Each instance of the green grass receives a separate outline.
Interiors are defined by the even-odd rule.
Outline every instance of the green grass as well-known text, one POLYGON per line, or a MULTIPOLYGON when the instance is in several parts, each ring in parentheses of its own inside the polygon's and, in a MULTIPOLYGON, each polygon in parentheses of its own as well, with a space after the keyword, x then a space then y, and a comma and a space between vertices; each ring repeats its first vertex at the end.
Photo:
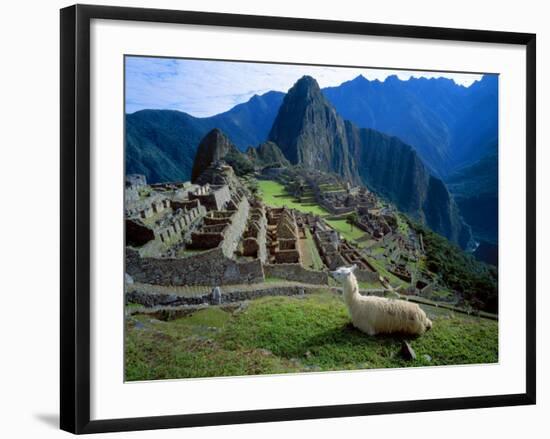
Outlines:
POLYGON ((346 219, 339 219, 337 220, 326 220, 327 223, 334 229, 344 236, 346 240, 350 241, 354 241, 362 237, 366 233, 356 226, 348 223, 346 219))
POLYGON ((186 248, 182 249, 180 248, 177 252, 177 256, 180 257, 196 256, 196 255, 205 251, 206 250, 200 249, 188 249, 186 248))
POLYGON ((268 297, 251 301, 244 310, 229 312, 213 306, 188 316, 165 322, 142 316, 126 318, 126 380, 139 380, 296 372, 437 365, 487 363, 498 361, 498 323, 492 320, 469 316, 427 306, 425 308, 434 323, 433 329, 421 337, 415 338, 400 336, 368 336, 352 326, 342 299, 336 295, 327 292, 308 295, 302 298, 290 297, 268 297), (417 355, 417 360, 408 363, 397 354, 404 338, 410 342, 417 355), (424 358, 424 353, 432 357, 430 362, 424 358))
POLYGON ((385 248, 381 246, 379 247, 371 248, 370 251, 371 254, 375 255, 379 255, 384 253, 385 252, 385 248))
POLYGON ((405 236, 408 236, 409 232, 409 226, 406 220, 399 214, 396 215, 396 216, 398 227, 399 232, 405 236))
POLYGON ((363 281, 359 281, 358 284, 361 289, 379 289, 383 288, 383 285, 378 281, 371 282, 363 281))
POLYGON ((126 304, 126 308, 127 310, 131 310, 143 308, 143 305, 136 303, 130 302, 126 304))
MULTIPOLYGON (((314 241, 309 229, 305 228, 306 238, 305 247, 307 254, 307 259, 309 262, 309 268, 316 270, 323 270, 325 267, 318 250, 317 246, 314 241)), ((306 259, 306 255, 304 255, 304 259, 306 259)))
POLYGON ((269 180, 261 180, 258 182, 259 190, 259 194, 265 204, 272 207, 288 207, 306 213, 310 213, 321 216, 327 215, 330 213, 315 203, 302 203, 298 201, 292 196, 287 193, 285 187, 281 184, 275 181, 269 180))

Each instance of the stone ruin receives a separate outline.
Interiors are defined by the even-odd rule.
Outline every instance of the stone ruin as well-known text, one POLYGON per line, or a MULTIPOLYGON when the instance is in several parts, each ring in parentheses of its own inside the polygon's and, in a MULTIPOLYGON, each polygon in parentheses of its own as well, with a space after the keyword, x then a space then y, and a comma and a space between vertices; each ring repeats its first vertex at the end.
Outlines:
POLYGON ((294 263, 299 264, 301 260, 300 250, 298 245, 299 233, 294 212, 284 207, 282 208, 268 208, 267 215, 267 222, 268 226, 267 239, 269 255, 269 262, 277 264, 284 263, 294 263))
POLYGON ((373 239, 380 239, 387 235, 392 233, 396 225, 397 225, 393 217, 389 215, 385 215, 381 213, 381 209, 367 209, 366 212, 363 210, 359 210, 359 216, 356 225, 361 229, 369 234, 373 239), (390 223, 394 224, 393 229, 390 225, 390 223))
POLYGON ((328 283, 328 270, 339 265, 357 264, 360 278, 370 280, 378 277, 375 270, 353 245, 342 239, 320 218, 300 213, 286 207, 278 208, 267 207, 249 192, 225 164, 215 163, 209 167, 208 179, 199 178, 196 183, 167 183, 147 185, 144 178, 132 178, 127 185, 127 191, 132 191, 132 196, 126 197, 126 271, 136 282, 178 286, 220 286, 232 284, 263 282, 266 276, 317 285, 328 283), (325 266, 322 270, 312 270, 303 265, 303 248, 309 238, 317 248, 325 266))
POLYGON ((312 193, 316 202, 333 215, 342 215, 351 213, 357 210, 366 210, 376 207, 377 203, 377 198, 374 194, 364 187, 352 187, 348 182, 344 182, 341 177, 334 174, 329 174, 317 171, 300 170, 300 173, 296 173, 292 176, 293 181, 289 186, 293 194, 298 197, 302 197, 306 193, 312 193))
MULTIPOLYGON (((140 247, 154 241, 161 245, 172 244, 181 240, 189 227, 206 212, 205 207, 196 202, 173 200, 163 193, 155 191, 150 191, 136 199, 126 197, 125 210, 126 243, 140 247)), ((132 187, 126 189, 132 191, 132 187)))
POLYGON ((236 256, 242 241, 249 250, 251 238, 262 241, 261 226, 267 223, 265 216, 262 222, 262 205, 250 210, 249 195, 243 187, 232 187, 228 185, 176 183, 149 185, 139 200, 126 201, 126 219, 127 271, 140 282, 168 285, 220 285, 226 282, 257 282, 264 279, 262 264, 266 259, 265 242, 263 251, 260 244, 253 257, 246 261, 238 261, 236 256), (253 229, 259 232, 253 237, 253 229))
POLYGON ((126 176, 125 183, 125 198, 127 202, 134 202, 140 199, 140 190, 146 186, 146 179, 144 175, 134 174, 130 174, 126 176))
POLYGON ((211 249, 220 246, 227 257, 232 257, 239 243, 241 236, 245 229, 249 213, 250 206, 247 198, 242 191, 229 192, 229 188, 226 186, 214 188, 210 187, 210 192, 207 194, 194 195, 200 200, 207 203, 210 208, 205 216, 203 217, 201 226, 191 234, 191 241, 188 245, 188 249, 211 249))
POLYGON ((323 221, 318 217, 311 215, 305 215, 302 219, 305 225, 309 228, 324 264, 332 271, 343 265, 357 265, 356 275, 359 280, 372 281, 378 280, 379 276, 376 270, 360 252, 357 248, 341 237, 339 233, 331 228, 323 221))
POLYGON ((330 212, 337 215, 345 214, 355 211, 361 212, 370 209, 375 208, 377 204, 377 199, 375 195, 363 187, 351 187, 348 185, 346 190, 337 192, 325 192, 320 195, 322 205, 330 212))
POLYGON ((228 185, 222 185, 212 186, 208 184, 204 186, 198 186, 193 192, 189 192, 189 200, 198 200, 208 211, 217 210, 221 210, 231 199, 231 193, 228 185))
POLYGON ((412 274, 405 264, 396 264, 389 268, 388 271, 404 281, 410 283, 412 280, 412 274))
POLYGON ((241 254, 245 257, 258 258, 265 264, 267 260, 267 220, 264 206, 257 202, 251 209, 245 231, 244 231, 241 244, 242 248, 241 254))

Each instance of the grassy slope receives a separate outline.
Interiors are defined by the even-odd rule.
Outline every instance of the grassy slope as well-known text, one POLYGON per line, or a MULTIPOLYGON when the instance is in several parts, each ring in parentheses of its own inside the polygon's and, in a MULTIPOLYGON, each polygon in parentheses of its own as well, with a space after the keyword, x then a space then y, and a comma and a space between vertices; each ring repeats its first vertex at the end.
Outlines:
POLYGON ((278 373, 454 364, 489 363, 498 361, 498 322, 453 313, 434 308, 425 308, 434 322, 433 329, 421 337, 410 339, 418 358, 408 364, 397 355, 403 336, 384 336, 370 337, 353 328, 341 298, 332 294, 321 292, 303 298, 289 297, 268 297, 252 301, 241 312, 230 312, 217 307, 211 307, 197 312, 190 316, 166 322, 153 319, 147 316, 129 317, 127 321, 126 346, 126 380, 137 380, 278 373), (423 354, 431 355, 430 363, 423 354))
POLYGON ((303 255, 305 259, 310 263, 305 266, 314 270, 323 270, 325 267, 313 238, 309 230, 306 228, 306 234, 305 247, 306 251, 303 255))

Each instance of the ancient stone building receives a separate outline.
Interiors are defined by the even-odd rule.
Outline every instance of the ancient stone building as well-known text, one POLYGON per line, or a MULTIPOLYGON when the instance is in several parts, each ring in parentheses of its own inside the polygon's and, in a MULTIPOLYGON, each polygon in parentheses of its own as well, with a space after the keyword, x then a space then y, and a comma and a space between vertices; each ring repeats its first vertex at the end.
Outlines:
POLYGON ((268 222, 268 237, 269 263, 301 263, 301 257, 298 244, 299 234, 295 217, 292 211, 283 207, 284 208, 268 208, 267 216, 268 222))
POLYGON ((156 213, 160 214, 155 218, 151 217, 156 214, 150 214, 143 218, 141 212, 137 216, 126 218, 126 240, 127 244, 140 247, 151 241, 156 240, 164 246, 178 242, 182 240, 186 231, 195 221, 206 213, 206 209, 202 205, 198 204, 188 209, 179 208, 174 211, 171 207, 164 207, 163 203, 161 208, 157 208, 156 213))
POLYGON ((250 206, 247 198, 239 196, 236 192, 229 195, 229 200, 224 204, 225 210, 210 210, 206 215, 200 228, 191 234, 191 241, 187 246, 191 249, 211 249, 220 246, 227 257, 232 257, 240 241, 247 224, 248 217, 250 206))
POLYGON ((344 239, 341 239, 337 232, 327 227, 324 227, 318 223, 314 229, 314 239, 316 243, 323 261, 328 268, 332 270, 344 265, 351 265, 355 264, 357 266, 356 275, 359 280, 372 281, 378 279, 378 274, 376 270, 358 250, 344 239))
POLYGON ((267 249, 266 245, 267 237, 267 220, 265 212, 265 206, 258 204, 255 207, 251 208, 246 229, 243 235, 242 242, 242 255, 246 257, 258 258, 264 263, 267 261, 267 249))
POLYGON ((142 187, 146 185, 147 184, 145 175, 137 174, 130 174, 126 176, 125 181, 125 186, 128 187, 142 187))
POLYGON ((194 192, 189 192, 188 200, 198 200, 208 211, 217 210, 222 210, 232 197, 228 185, 212 186, 208 184, 204 186, 198 186, 194 192))
POLYGON ((376 239, 380 239, 393 231, 392 227, 389 225, 388 221, 392 218, 381 214, 379 210, 375 209, 369 209, 366 213, 360 215, 356 224, 360 228, 369 234, 372 238, 376 239))

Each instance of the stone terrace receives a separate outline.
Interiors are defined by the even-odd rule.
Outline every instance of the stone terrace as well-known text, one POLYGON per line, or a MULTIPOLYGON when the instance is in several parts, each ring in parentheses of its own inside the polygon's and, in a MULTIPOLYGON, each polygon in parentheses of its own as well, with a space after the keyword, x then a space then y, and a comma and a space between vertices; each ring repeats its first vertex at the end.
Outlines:
POLYGON ((222 206, 226 210, 210 210, 204 218, 201 227, 191 235, 191 241, 187 247, 191 249, 199 249, 203 250, 210 249, 221 246, 225 255, 232 258, 246 226, 250 207, 249 203, 247 198, 235 192, 229 196, 229 200, 222 206))

